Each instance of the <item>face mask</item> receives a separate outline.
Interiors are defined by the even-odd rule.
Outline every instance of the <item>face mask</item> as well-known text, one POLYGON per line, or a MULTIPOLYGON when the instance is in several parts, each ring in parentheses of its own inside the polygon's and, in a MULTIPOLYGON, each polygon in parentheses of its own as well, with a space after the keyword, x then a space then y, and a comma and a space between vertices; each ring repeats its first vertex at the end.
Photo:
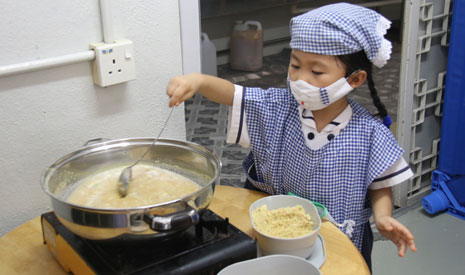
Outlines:
POLYGON ((312 85, 302 80, 292 81, 288 78, 290 90, 298 103, 308 110, 319 110, 324 108, 328 106, 346 95, 354 89, 347 83, 347 79, 343 77, 330 85, 329 86, 320 88, 312 85))

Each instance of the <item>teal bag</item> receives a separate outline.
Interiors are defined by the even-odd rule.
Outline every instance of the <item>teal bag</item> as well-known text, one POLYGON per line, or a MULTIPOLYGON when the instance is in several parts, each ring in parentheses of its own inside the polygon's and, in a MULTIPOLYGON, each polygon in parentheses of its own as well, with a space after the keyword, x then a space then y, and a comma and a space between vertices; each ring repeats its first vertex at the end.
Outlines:
MULTIPOLYGON (((318 213, 320 217, 321 218, 325 217, 328 213, 327 209, 324 205, 317 202, 310 201, 317 209, 318 213)), ((290 192, 288 192, 288 195, 294 196, 298 197, 298 196, 290 192)))
MULTIPOLYGON (((338 227, 342 230, 350 237, 352 236, 353 229, 355 225, 355 222, 351 220, 347 220, 343 223, 341 224, 337 223, 334 219, 330 214, 327 209, 323 204, 316 202, 311 201, 309 200, 316 208, 321 219, 323 220, 327 220, 329 221, 338 227)), ((298 197, 298 196, 288 191, 288 195, 298 197)))

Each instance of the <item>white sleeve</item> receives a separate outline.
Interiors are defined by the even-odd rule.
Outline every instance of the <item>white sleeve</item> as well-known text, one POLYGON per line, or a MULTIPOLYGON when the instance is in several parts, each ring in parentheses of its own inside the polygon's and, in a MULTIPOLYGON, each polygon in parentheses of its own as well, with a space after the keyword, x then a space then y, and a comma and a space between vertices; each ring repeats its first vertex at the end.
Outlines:
POLYGON ((243 87, 235 84, 235 88, 233 104, 229 109, 228 127, 226 143, 236 143, 246 148, 250 147, 250 142, 247 127, 246 121, 246 117, 243 104, 243 87))
POLYGON ((390 187, 401 183, 413 176, 413 173, 410 168, 407 162, 401 156, 397 161, 376 179, 369 185, 368 189, 373 190, 390 187))

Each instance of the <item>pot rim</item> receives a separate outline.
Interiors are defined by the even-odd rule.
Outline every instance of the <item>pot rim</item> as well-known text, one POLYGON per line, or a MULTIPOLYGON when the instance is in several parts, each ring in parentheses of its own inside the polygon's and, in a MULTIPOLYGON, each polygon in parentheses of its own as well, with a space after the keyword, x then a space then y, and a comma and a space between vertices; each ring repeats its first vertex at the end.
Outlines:
POLYGON ((111 149, 117 147, 121 147, 126 141, 130 146, 130 143, 139 142, 147 143, 149 146, 155 138, 151 137, 130 137, 132 138, 111 139, 89 145, 84 146, 72 152, 65 155, 58 159, 51 165, 43 171, 40 180, 41 187, 45 193, 53 199, 54 199, 80 209, 109 213, 124 212, 131 211, 140 212, 141 210, 148 211, 153 208, 174 204, 184 201, 187 202, 189 197, 194 197, 203 192, 207 189, 215 187, 215 182, 218 178, 221 170, 222 165, 221 160, 214 151, 197 143, 175 139, 165 139, 159 138, 156 142, 154 146, 160 143, 164 143, 170 145, 176 145, 176 143, 186 145, 190 148, 194 148, 205 151, 204 153, 210 154, 214 159, 218 165, 213 179, 207 184, 196 191, 180 198, 166 202, 135 207, 121 208, 103 208, 89 207, 69 202, 59 198, 49 190, 46 184, 48 176, 59 167, 72 160, 92 152, 111 149))

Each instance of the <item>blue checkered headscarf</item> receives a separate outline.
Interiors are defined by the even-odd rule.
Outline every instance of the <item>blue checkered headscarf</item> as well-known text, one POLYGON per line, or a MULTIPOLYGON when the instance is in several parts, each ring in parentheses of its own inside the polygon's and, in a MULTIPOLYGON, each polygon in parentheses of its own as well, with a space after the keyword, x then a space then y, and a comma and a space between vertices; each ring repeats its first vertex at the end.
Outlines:
POLYGON ((290 45, 292 49, 325 55, 343 55, 355 53, 364 50, 369 60, 376 66, 380 68, 384 66, 390 57, 392 46, 390 42, 384 38, 386 32, 390 27, 391 22, 376 12, 370 9, 355 5, 346 3, 338 3, 324 6, 295 17, 291 19, 290 27, 291 39, 290 45))

